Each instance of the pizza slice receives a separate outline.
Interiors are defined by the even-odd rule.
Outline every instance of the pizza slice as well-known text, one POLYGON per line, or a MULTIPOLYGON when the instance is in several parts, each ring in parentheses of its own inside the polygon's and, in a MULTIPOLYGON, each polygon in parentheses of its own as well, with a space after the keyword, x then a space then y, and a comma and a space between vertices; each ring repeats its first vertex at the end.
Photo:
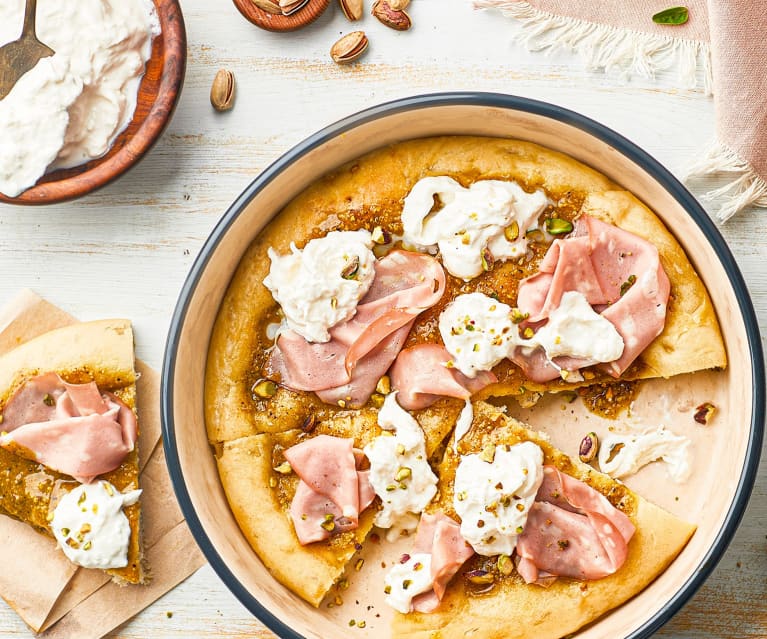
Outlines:
POLYGON ((0 356, 0 513, 21 520, 45 535, 55 538, 67 558, 81 566, 106 570, 117 583, 144 583, 147 577, 142 561, 136 394, 132 327, 128 320, 116 319, 73 324, 41 335, 0 356))
POLYGON ((536 433, 487 403, 476 402, 472 429, 454 446, 449 446, 439 468, 439 499, 430 506, 431 514, 423 517, 408 564, 399 564, 386 580, 387 600, 401 611, 393 621, 393 636, 448 639, 472 635, 490 639, 556 639, 570 634, 639 593, 671 563, 693 535, 696 528, 648 502, 622 484, 554 448, 542 433, 536 433), (429 564, 429 570, 412 570, 419 564, 429 564))
POLYGON ((381 411, 358 411, 321 420, 310 418, 301 429, 250 436, 223 443, 217 458, 220 477, 232 511, 247 540, 276 579, 312 605, 317 606, 340 577, 374 525, 404 528, 408 522, 413 529, 419 518, 407 512, 420 512, 433 497, 434 491, 429 492, 429 482, 418 483, 418 468, 428 476, 432 472, 427 462, 450 432, 459 414, 451 408, 444 409, 438 418, 422 416, 418 424, 403 411, 390 404, 381 411), (410 438, 403 439, 405 425, 396 427, 396 437, 382 431, 390 426, 385 417, 393 411, 398 424, 404 419, 410 426, 410 438), (398 513, 383 505, 395 495, 400 500, 398 513), (382 446, 397 456, 397 465, 390 465, 382 446), (419 503, 405 502, 403 498, 413 499, 419 503))

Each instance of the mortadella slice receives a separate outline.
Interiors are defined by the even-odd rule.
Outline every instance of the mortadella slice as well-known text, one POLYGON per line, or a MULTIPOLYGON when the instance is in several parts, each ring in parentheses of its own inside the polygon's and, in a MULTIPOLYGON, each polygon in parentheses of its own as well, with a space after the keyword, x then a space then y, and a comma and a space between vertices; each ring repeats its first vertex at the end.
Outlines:
POLYGON ((614 507, 603 495, 586 484, 549 466, 544 466, 544 479, 531 509, 523 532, 518 538, 516 550, 518 556, 517 570, 527 583, 538 582, 541 577, 545 579, 553 575, 583 580, 600 579, 616 572, 625 562, 628 552, 628 544, 636 529, 626 515, 614 507))
POLYGON ((267 364, 267 373, 277 375, 283 385, 294 390, 315 391, 322 400, 328 403, 342 402, 349 407, 363 405, 372 393, 378 380, 391 365, 404 344, 413 322, 418 315, 438 302, 445 290, 445 273, 438 261, 430 256, 396 249, 376 263, 376 275, 371 287, 358 306, 354 317, 330 329, 331 341, 324 343, 311 343, 292 331, 286 331, 281 334, 267 364))
MULTIPOLYGON (((532 325, 546 320, 552 311, 558 307, 565 292, 576 291, 584 295, 589 303, 614 325, 624 342, 624 349, 619 359, 601 365, 611 376, 618 377, 663 330, 670 287, 668 278, 661 264, 657 248, 648 241, 618 227, 584 215, 576 222, 574 233, 568 238, 555 240, 542 261, 538 273, 520 282, 517 305, 521 311, 529 313, 528 322, 532 325)), ((517 350, 512 359, 535 381, 543 382, 556 378, 560 369, 571 371, 594 363, 570 358, 556 358, 553 366, 536 355, 517 350)))
POLYGON ((452 358, 443 345, 435 344, 420 344, 401 351, 390 371, 392 387, 398 391, 397 400, 401 407, 407 410, 418 410, 430 406, 441 397, 451 397, 465 400, 488 385, 497 382, 496 376, 491 371, 480 371, 475 378, 469 378, 455 368, 445 366, 452 358))
POLYGON ((419 523, 415 540, 414 553, 422 553, 431 554, 431 575, 433 583, 433 590, 417 595, 413 600, 413 609, 419 612, 427 613, 432 612, 438 607, 445 593, 447 585, 463 564, 474 554, 473 550, 460 535, 460 525, 442 512, 434 514, 423 514, 419 523))
POLYGON ((100 392, 95 383, 81 384, 68 384, 53 372, 30 379, 15 392, 3 410, 3 433, 0 437, 0 446, 14 453, 71 476, 84 483, 90 483, 98 476, 118 468, 128 454, 134 449, 138 434, 137 422, 132 410, 112 394, 100 392))
POLYGON ((329 538, 333 534, 357 528, 360 513, 374 500, 375 493, 369 481, 369 471, 360 471, 359 467, 364 457, 362 451, 353 448, 353 439, 319 435, 285 450, 284 455, 300 479, 289 511, 300 543, 304 545, 329 538))

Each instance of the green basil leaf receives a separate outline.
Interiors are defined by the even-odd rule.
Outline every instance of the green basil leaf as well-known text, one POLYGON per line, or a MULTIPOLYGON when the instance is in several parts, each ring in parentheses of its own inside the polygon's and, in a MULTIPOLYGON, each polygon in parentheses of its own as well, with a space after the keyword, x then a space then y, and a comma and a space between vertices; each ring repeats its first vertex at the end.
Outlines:
POLYGON ((677 7, 672 7, 659 12, 652 16, 652 20, 657 24, 672 25, 681 25, 687 22, 689 17, 688 7, 679 6, 677 7))

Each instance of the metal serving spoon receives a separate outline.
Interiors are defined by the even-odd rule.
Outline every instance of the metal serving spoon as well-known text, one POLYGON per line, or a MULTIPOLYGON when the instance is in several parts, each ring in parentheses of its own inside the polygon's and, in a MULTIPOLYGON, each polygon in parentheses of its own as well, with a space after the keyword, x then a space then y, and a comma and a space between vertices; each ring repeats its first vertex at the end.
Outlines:
POLYGON ((0 100, 6 97, 21 77, 35 66, 40 59, 54 55, 54 51, 37 39, 35 29, 37 0, 26 0, 24 24, 20 38, 16 41, 10 42, 0 47, 0 100))

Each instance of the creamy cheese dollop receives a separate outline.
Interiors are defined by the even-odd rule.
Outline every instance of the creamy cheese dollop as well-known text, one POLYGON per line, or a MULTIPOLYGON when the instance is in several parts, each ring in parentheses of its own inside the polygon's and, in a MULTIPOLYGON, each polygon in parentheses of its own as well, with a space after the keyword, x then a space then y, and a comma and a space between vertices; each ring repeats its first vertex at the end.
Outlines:
POLYGON ((668 474, 675 483, 683 483, 689 478, 692 471, 692 454, 690 449, 691 443, 689 439, 660 426, 656 429, 639 434, 623 434, 611 433, 603 438, 598 456, 600 469, 614 478, 621 478, 635 473, 648 464, 659 460, 666 463, 668 474))
POLYGON ((377 437, 363 449, 370 463, 369 481, 382 501, 383 509, 377 513, 374 524, 382 528, 397 526, 400 519, 423 511, 436 494, 437 479, 427 461, 424 434, 416 420, 396 402, 396 391, 387 395, 378 415, 378 424, 385 430, 395 432, 377 437))
POLYGON ((528 194, 514 181, 485 180, 476 182, 466 189, 449 176, 425 177, 416 183, 405 199, 401 217, 404 229, 403 239, 407 243, 432 252, 440 251, 444 268, 455 277, 469 280, 483 273, 483 253, 487 248, 495 261, 525 256, 527 247, 525 232, 536 226, 538 216, 549 203, 545 193, 540 190, 528 194), (443 208, 433 213, 436 197, 443 208))
POLYGON ((396 610, 404 614, 411 612, 413 607, 412 602, 413 598, 432 589, 433 581, 431 574, 431 554, 425 553, 415 553, 405 562, 396 563, 386 575, 384 579, 385 591, 385 602, 396 610))
POLYGON ((512 308, 482 293, 471 293, 458 296, 444 309, 439 318, 439 329, 445 347, 452 357, 453 365, 465 375, 474 379, 479 371, 487 371, 509 355, 511 348, 518 342, 518 331, 511 319, 512 308))
POLYGON ((52 531, 65 555, 75 564, 88 568, 111 569, 125 567, 128 563, 128 548, 131 531, 128 519, 123 511, 123 507, 135 504, 139 498, 142 490, 134 490, 127 493, 121 493, 108 481, 97 481, 90 484, 81 484, 61 498, 54 511, 51 526, 52 531))
POLYGON ((529 355, 537 348, 543 348, 549 361, 561 356, 584 358, 590 364, 614 361, 620 357, 624 348, 623 339, 611 322, 594 311, 582 293, 570 291, 563 294, 560 305, 551 313, 546 323, 528 338, 521 336, 518 325, 513 322, 514 312, 510 307, 482 293, 459 295, 442 312, 439 319, 439 329, 446 349, 452 357, 452 364, 465 375, 474 378, 479 371, 488 371, 505 358, 511 356, 517 346, 529 355))
POLYGON ((543 453, 540 447, 530 441, 511 446, 498 445, 481 453, 462 456, 456 471, 453 503, 456 513, 461 517, 461 535, 474 549, 478 554, 489 556, 501 554, 511 555, 516 546, 517 538, 523 531, 529 512, 543 479, 543 453))
POLYGON ((334 231, 321 238, 312 239, 301 251, 291 242, 291 252, 281 257, 271 248, 267 249, 271 262, 270 272, 263 282, 281 307, 288 327, 311 342, 326 342, 330 340, 329 329, 355 315, 358 303, 370 287, 375 277, 375 257, 371 249, 373 245, 370 232, 363 230, 353 231, 334 231))
MULTIPOLYGON (((55 55, 42 59, 20 79, 6 98, 0 101, 0 192, 13 198, 34 184, 48 169, 72 167, 104 155, 133 117, 139 85, 146 61, 151 57, 152 38, 160 33, 159 21, 152 0, 38 0, 36 30, 39 39, 55 51, 55 55)), ((0 45, 19 38, 24 17, 24 1, 0 2, 0 45)))
POLYGON ((566 356, 586 359, 592 363, 616 361, 624 351, 624 340, 611 322, 594 311, 583 294, 574 290, 563 293, 559 306, 550 313, 547 323, 538 330, 532 338, 524 343, 543 347, 549 360, 562 356, 566 356))

